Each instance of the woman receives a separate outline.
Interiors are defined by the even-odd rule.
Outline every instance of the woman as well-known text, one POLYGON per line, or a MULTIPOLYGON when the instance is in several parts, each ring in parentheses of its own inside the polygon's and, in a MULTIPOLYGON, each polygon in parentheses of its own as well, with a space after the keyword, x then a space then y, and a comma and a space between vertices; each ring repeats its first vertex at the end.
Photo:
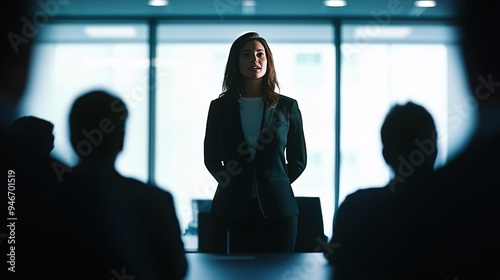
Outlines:
POLYGON ((293 252, 296 238, 298 209, 291 185, 302 173, 306 166, 306 149, 301 116, 296 100, 276 93, 274 89, 279 89, 275 71, 272 53, 266 41, 256 33, 250 32, 239 37, 231 47, 224 75, 223 92, 217 99, 211 102, 208 115, 204 147, 205 166, 219 183, 213 200, 211 212, 217 221, 227 227, 230 239, 228 251, 233 252, 293 252))

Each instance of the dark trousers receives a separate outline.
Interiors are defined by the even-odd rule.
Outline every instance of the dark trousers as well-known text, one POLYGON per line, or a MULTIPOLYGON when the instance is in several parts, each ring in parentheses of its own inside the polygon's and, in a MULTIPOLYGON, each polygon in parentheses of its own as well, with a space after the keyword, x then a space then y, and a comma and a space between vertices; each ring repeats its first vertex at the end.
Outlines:
POLYGON ((270 252, 276 252, 293 253, 295 245, 297 233, 297 216, 275 219, 265 219, 262 213, 257 199, 253 197, 248 213, 243 218, 234 220, 227 221, 229 248, 229 253, 247 253, 270 252))

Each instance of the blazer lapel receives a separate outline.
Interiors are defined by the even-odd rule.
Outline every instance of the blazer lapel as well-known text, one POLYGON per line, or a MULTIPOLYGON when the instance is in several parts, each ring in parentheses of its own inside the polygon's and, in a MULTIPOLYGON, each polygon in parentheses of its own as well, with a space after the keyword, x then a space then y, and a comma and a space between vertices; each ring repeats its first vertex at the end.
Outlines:
POLYGON ((271 123, 273 119, 275 111, 277 106, 276 106, 272 108, 268 108, 264 105, 261 126, 259 133, 258 143, 255 157, 257 157, 261 151, 265 149, 266 144, 262 143, 263 138, 262 133, 266 131, 271 125, 271 123))
POLYGON ((263 112, 261 128, 260 132, 262 130, 270 127, 274 114, 275 111, 277 106, 273 107, 274 108, 269 109, 266 107, 264 107, 263 112))

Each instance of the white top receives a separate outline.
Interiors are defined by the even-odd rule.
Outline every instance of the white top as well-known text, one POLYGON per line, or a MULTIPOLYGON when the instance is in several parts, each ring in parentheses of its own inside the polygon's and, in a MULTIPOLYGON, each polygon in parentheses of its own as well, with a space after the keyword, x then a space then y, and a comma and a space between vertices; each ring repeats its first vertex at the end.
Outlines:
MULTIPOLYGON (((247 142, 248 148, 251 154, 251 160, 255 157, 261 126, 264 107, 264 98, 260 97, 252 98, 246 97, 242 97, 240 105, 240 115, 242 128, 246 142, 247 142)), ((252 188, 252 197, 257 197, 256 185, 254 181, 252 188)))
POLYGON ((248 145, 249 150, 253 159, 255 155, 259 137, 261 126, 264 107, 264 99, 261 97, 254 98, 242 97, 240 105, 240 113, 242 129, 244 134, 245 139, 248 145))

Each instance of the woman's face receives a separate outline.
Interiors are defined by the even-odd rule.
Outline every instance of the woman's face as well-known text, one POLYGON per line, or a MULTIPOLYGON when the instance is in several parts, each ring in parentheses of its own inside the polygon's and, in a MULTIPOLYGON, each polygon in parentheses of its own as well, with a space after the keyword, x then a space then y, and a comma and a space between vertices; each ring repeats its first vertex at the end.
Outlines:
POLYGON ((253 40, 246 43, 242 48, 239 55, 239 65, 240 73, 243 79, 249 79, 253 80, 262 78, 266 74, 267 68, 267 59, 264 46, 257 40, 253 40))

